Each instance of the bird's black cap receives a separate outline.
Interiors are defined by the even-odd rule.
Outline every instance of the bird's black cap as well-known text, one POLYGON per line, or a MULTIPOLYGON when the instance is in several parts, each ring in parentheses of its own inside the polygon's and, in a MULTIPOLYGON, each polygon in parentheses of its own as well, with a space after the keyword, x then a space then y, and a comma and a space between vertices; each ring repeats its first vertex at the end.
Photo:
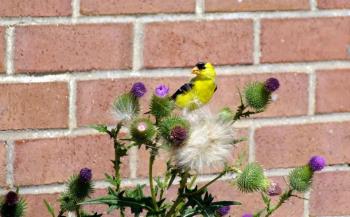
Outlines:
POLYGON ((196 67, 200 70, 206 69, 205 68, 205 63, 203 62, 198 62, 196 65, 196 67))

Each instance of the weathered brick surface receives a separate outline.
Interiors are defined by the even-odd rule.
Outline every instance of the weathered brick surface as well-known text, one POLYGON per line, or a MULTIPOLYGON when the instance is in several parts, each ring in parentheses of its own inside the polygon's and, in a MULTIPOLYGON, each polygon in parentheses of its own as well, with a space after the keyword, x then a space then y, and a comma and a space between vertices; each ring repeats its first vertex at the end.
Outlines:
POLYGON ((110 0, 104 0, 103 2, 96 0, 82 0, 81 3, 81 13, 85 15, 102 15, 125 14, 143 14, 160 13, 189 12, 194 12, 195 6, 195 0, 180 0, 176 1, 168 0, 110 0))
POLYGON ((5 17, 28 16, 36 16, 40 17, 49 16, 67 16, 71 15, 72 11, 71 6, 71 0, 44 0, 46 1, 36 0, 25 1, 21 0, 2 0, 0 6, 0 17, 5 17))
POLYGON ((66 128, 68 125, 68 90, 67 83, 59 82, 54 82, 50 83, 36 83, 30 84, 26 83, 8 84, 0 84, 0 130, 27 129, 40 128, 38 129, 51 128, 66 128))
POLYGON ((33 73, 40 72, 57 72, 74 71, 95 70, 126 69, 131 67, 132 39, 132 26, 129 24, 111 24, 97 25, 92 24, 86 25, 71 26, 67 25, 61 26, 35 26, 21 27, 16 29, 15 52, 15 68, 16 72, 29 72, 33 73))
POLYGON ((325 60, 346 60, 350 59, 350 56, 348 51, 350 39, 350 29, 348 28, 350 24, 350 19, 346 17, 340 17, 338 18, 317 18, 289 19, 279 19, 263 20, 261 24, 262 28, 261 33, 261 52, 262 54, 261 61, 265 63, 286 62, 324 61, 325 60))
POLYGON ((0 74, 5 71, 5 28, 0 27, 0 74))
MULTIPOLYGON (((228 182, 220 181, 215 183, 209 187, 209 191, 215 196, 215 200, 229 200, 238 201, 243 204, 239 206, 232 206, 230 212, 230 216, 235 217, 240 217, 244 214, 249 213, 253 214, 253 213, 258 211, 264 207, 261 197, 259 193, 253 193, 248 194, 242 193, 238 190, 231 184, 228 182)), ((303 208, 304 208, 302 200, 296 198, 292 198, 291 200, 287 202, 271 216, 276 217, 286 217, 284 216, 293 217, 303 217, 303 208)), ((274 178, 273 180, 279 184, 283 188, 285 187, 284 180, 281 178, 274 178)), ((278 198, 273 198, 273 202, 276 203, 278 198)))
POLYGON ((327 160, 327 164, 337 164, 348 163, 350 162, 350 158, 349 154, 350 150, 349 144, 350 140, 349 134, 350 126, 350 122, 343 122, 339 123, 325 123, 301 125, 280 126, 268 127, 264 127, 256 130, 255 134, 256 150, 256 160, 267 168, 280 168, 293 167, 306 164, 312 155, 319 155, 324 156, 327 160))
POLYGON ((7 159, 6 152, 6 143, 4 141, 0 141, 0 186, 6 186, 6 172, 7 174, 6 163, 7 159))
MULTIPOLYGON (((25 185, 46 184, 59 182, 63 182, 74 173, 78 173, 81 168, 88 167, 93 170, 93 178, 97 180, 102 180, 105 178, 104 173, 113 174, 113 166, 111 162, 114 158, 114 153, 113 144, 109 137, 100 135, 95 136, 83 136, 67 138, 40 139, 16 141, 15 149, 16 155, 14 166, 14 177, 16 185, 25 185)), ((125 178, 129 175, 129 169, 127 157, 123 162, 122 173, 125 178)))
POLYGON ((310 216, 346 216, 350 214, 350 206, 349 202, 350 194, 350 172, 342 172, 332 172, 322 173, 316 174, 313 184, 313 188, 311 192, 310 205, 310 216))
POLYGON ((344 112, 350 112, 350 101, 345 99, 349 99, 350 95, 349 87, 350 85, 350 69, 346 69, 344 70, 334 70, 318 71, 317 74, 316 100, 316 112, 319 113, 344 112))
MULTIPOLYGON (((117 96, 129 90, 134 82, 143 81, 149 90, 145 97, 140 100, 143 107, 143 111, 146 112, 148 104, 147 103, 151 96, 155 87, 159 84, 165 84, 169 86, 171 93, 175 92, 183 83, 189 80, 189 78, 178 77, 170 78, 148 78, 130 79, 102 80, 82 81, 77 84, 77 117, 79 126, 84 126, 99 123, 108 123, 113 124, 117 122, 113 118, 113 113, 111 107, 112 103, 117 96)), ((244 85, 257 79, 263 81, 271 76, 277 77, 283 86, 279 89, 274 96, 275 100, 265 113, 258 116, 262 117, 303 115, 307 113, 307 85, 308 79, 306 74, 297 73, 295 74, 284 74, 267 74, 240 76, 219 76, 217 81, 218 85, 218 89, 209 105, 215 112, 225 106, 229 106, 234 109, 239 105, 239 96, 237 92, 237 86, 242 90, 244 85), (287 82, 292 79, 294 82, 287 82)))
POLYGON ((144 64, 146 68, 169 67, 178 67, 191 66, 200 60, 209 60, 216 65, 235 64, 248 64, 253 62, 252 54, 253 46, 252 42, 253 38, 253 28, 251 19, 250 20, 229 21, 188 22, 153 23, 145 26, 144 53, 144 64))
POLYGON ((245 1, 237 0, 230 1, 212 0, 206 0, 205 5, 207 11, 214 12, 237 11, 269 11, 300 10, 305 10, 309 9, 309 0, 290 0, 286 1, 276 0, 267 0, 263 1, 257 0, 243 0, 245 1))
POLYGON ((341 9, 350 8, 350 1, 346 0, 318 0, 318 8, 323 9, 341 9))

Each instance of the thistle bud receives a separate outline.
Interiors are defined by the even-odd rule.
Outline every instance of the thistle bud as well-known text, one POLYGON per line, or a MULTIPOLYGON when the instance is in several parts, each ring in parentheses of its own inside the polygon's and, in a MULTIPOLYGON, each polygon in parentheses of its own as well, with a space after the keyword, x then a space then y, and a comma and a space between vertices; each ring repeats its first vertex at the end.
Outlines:
POLYGON ((267 191, 268 195, 271 196, 277 196, 281 194, 282 193, 282 189, 281 188, 278 184, 278 183, 273 182, 271 183, 270 184, 270 185, 267 191))
POLYGON ((159 119, 163 118, 164 117, 169 116, 175 107, 174 101, 170 99, 167 95, 169 91, 169 89, 167 86, 163 85, 159 85, 155 90, 155 95, 152 97, 150 105, 150 113, 152 114, 159 119))
POLYGON ((85 183, 91 181, 92 177, 92 173, 91 169, 87 168, 84 168, 80 170, 79 177, 80 181, 85 183))
POLYGON ((271 92, 270 92, 265 88, 265 84, 261 82, 256 82, 247 85, 244 91, 245 100, 248 106, 249 106, 257 111, 261 111, 265 109, 268 104, 271 100, 271 92))
POLYGON ((136 82, 138 83, 134 83, 130 91, 134 97, 135 96, 137 98, 139 98, 143 96, 147 91, 146 87, 145 86, 142 82, 136 82))
POLYGON ((182 141, 182 142, 187 138, 187 134, 189 127, 189 125, 188 121, 180 117, 176 116, 170 116, 172 117, 167 117, 162 120, 159 125, 159 130, 162 137, 170 144, 177 144, 175 145, 182 144, 178 142, 182 141))
POLYGON ((23 217, 26 208, 26 204, 24 200, 19 198, 18 194, 12 190, 5 195, 5 198, 0 205, 0 216, 3 217, 23 217))
POLYGON ((312 180, 313 174, 313 172, 311 168, 307 165, 308 166, 299 167, 292 170, 289 175, 289 182, 291 187, 295 190, 302 193, 307 191, 310 188, 312 180))
POLYGON ((326 163, 325 159, 321 156, 314 156, 310 159, 309 164, 310 168, 315 172, 316 171, 320 171, 325 167, 326 163))
POLYGON ((225 215, 229 214, 230 210, 230 206, 225 206, 220 208, 216 211, 217 213, 220 217, 222 216, 226 216, 225 215))
POLYGON ((150 120, 149 119, 141 118, 133 121, 132 125, 131 123, 130 131, 132 138, 139 144, 147 143, 153 140, 154 137, 156 133, 156 130, 154 126, 150 120))
POLYGON ((7 193, 6 196, 5 200, 5 204, 9 206, 12 206, 18 203, 19 199, 18 194, 16 192, 12 191, 11 191, 7 193))
POLYGON ((175 126, 171 131, 170 135, 170 139, 172 142, 172 144, 177 145, 177 146, 183 144, 184 142, 187 138, 187 130, 184 128, 179 126, 175 126))
POLYGON ((272 78, 267 79, 265 82, 265 87, 268 92, 272 92, 276 91, 279 87, 280 85, 278 79, 272 77, 272 78))
POLYGON ((239 189, 241 191, 246 193, 258 191, 266 191, 269 185, 269 182, 264 173, 263 169, 259 164, 255 163, 251 163, 246 166, 242 172, 237 178, 236 182, 239 189))

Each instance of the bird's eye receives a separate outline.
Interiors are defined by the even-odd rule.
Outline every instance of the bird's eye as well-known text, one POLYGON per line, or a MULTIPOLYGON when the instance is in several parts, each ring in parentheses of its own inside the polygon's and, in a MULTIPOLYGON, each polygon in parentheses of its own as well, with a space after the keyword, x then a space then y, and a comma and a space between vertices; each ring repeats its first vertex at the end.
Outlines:
POLYGON ((200 70, 206 69, 205 68, 205 63, 201 62, 198 62, 196 65, 196 67, 200 70))

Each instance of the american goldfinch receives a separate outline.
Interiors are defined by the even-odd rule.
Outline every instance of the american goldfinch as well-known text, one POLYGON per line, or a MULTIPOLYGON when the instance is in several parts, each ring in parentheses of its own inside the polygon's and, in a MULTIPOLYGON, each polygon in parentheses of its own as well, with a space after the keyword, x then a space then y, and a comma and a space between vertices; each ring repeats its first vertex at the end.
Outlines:
POLYGON ((192 70, 192 74, 196 75, 190 82, 186 83, 179 88, 171 97, 175 102, 178 107, 190 110, 196 109, 208 103, 211 99, 214 93, 217 89, 217 86, 215 82, 216 74, 214 67, 211 63, 207 63, 199 62, 192 70))

